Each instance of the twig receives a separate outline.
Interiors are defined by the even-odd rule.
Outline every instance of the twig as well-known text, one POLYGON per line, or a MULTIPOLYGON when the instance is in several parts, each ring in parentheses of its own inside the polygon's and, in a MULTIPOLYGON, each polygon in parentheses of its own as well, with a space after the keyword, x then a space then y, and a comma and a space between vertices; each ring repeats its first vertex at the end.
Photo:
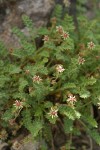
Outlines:
POLYGON ((90 150, 93 150, 93 144, 92 140, 90 136, 87 137, 89 137, 90 145, 90 150))
MULTIPOLYGON (((55 150, 54 142, 53 137, 53 133, 52 135, 51 143, 52 149, 53 150, 55 150)), ((51 126, 51 133, 52 131, 52 124, 51 126)))

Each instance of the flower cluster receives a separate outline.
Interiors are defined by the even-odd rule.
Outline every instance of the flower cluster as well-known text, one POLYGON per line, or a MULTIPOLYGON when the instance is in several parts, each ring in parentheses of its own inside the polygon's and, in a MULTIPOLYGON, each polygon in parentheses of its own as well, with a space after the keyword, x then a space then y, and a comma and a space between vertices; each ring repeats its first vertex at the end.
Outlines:
POLYGON ((69 38, 69 33, 67 32, 63 32, 63 34, 61 35, 64 40, 67 40, 65 39, 69 38))
POLYGON ((48 42, 49 40, 49 36, 47 35, 45 35, 43 39, 44 42, 48 42))
POLYGON ((79 56, 78 61, 79 65, 83 64, 81 65, 83 65, 85 61, 85 59, 79 56))
POLYGON ((51 107, 51 109, 49 113, 48 113, 52 118, 52 119, 56 117, 58 117, 58 108, 56 107, 51 107))
POLYGON ((76 97, 71 94, 67 96, 69 97, 68 98, 67 101, 69 105, 74 106, 75 102, 77 102, 77 101, 76 97))
POLYGON ((14 105, 16 109, 22 109, 23 107, 23 102, 22 102, 18 100, 16 100, 14 104, 12 105, 14 105))
POLYGON ((56 31, 60 34, 64 33, 63 32, 63 27, 61 26, 56 26, 56 31))
POLYGON ((56 66, 56 70, 58 73, 62 73, 65 69, 64 70, 63 65, 59 64, 56 66))
POLYGON ((41 77, 36 75, 32 78, 33 82, 39 83, 38 84, 43 80, 40 78, 41 77))
POLYGON ((69 0, 65 0, 63 1, 66 7, 69 7, 70 5, 70 1, 69 0))
POLYGON ((56 30, 60 35, 61 33, 61 36, 65 41, 68 37, 69 39, 69 33, 64 31, 62 26, 56 26, 56 30))
POLYGON ((31 71, 27 69, 26 71, 25 69, 25 74, 29 74, 30 72, 31 71))
POLYGON ((92 41, 88 43, 88 49, 94 49, 95 47, 95 45, 92 41))
POLYGON ((15 119, 11 119, 10 118, 9 123, 12 127, 13 124, 14 126, 16 122, 15 123, 15 119))
MULTIPOLYGON (((64 31, 63 27, 61 26, 56 26, 56 32, 58 32, 64 40, 68 39, 69 37, 69 33, 64 31)), ((45 43, 49 41, 49 36, 48 35, 44 35, 43 41, 45 42, 45 43)))

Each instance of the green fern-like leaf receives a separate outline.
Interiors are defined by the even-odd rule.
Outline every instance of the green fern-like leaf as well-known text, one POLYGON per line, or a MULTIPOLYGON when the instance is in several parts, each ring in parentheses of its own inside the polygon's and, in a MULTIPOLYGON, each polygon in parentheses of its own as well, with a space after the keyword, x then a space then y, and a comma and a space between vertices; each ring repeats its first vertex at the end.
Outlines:
POLYGON ((89 135, 91 136, 98 145, 100 145, 100 135, 98 131, 94 129, 90 129, 92 130, 88 130, 89 135))
POLYGON ((77 118, 79 119, 81 115, 79 112, 72 108, 68 106, 64 106, 60 107, 60 112, 69 118, 69 119, 74 120, 77 118))
POLYGON ((64 121, 64 129, 65 133, 69 133, 73 131, 73 120, 69 119, 70 118, 65 118, 64 121))
POLYGON ((50 142, 52 138, 52 135, 50 125, 46 123, 44 126, 43 130, 43 134, 47 142, 50 142))
POLYGON ((26 15, 23 15, 22 18, 23 21, 25 26, 29 29, 33 29, 33 23, 31 19, 26 15))
POLYGON ((20 73, 21 71, 20 67, 16 65, 12 65, 14 64, 10 65, 9 64, 8 72, 11 74, 20 73))
POLYGON ((27 110, 23 112, 23 122, 25 127, 29 130, 32 135, 33 139, 38 136, 39 131, 42 129, 42 122, 37 119, 33 121, 31 120, 33 120, 31 114, 32 113, 28 110, 27 110))
POLYGON ((85 99, 86 98, 90 97, 90 92, 85 89, 82 89, 79 93, 80 97, 85 99))
POLYGON ((0 41, 0 57, 4 58, 5 57, 8 55, 8 52, 3 42, 0 41))
POLYGON ((58 25, 59 23, 60 25, 62 14, 62 6, 58 4, 59 5, 56 5, 52 16, 57 18, 58 25))
POLYGON ((72 16, 70 16, 67 14, 66 14, 62 22, 61 23, 65 30, 68 31, 73 31, 75 29, 72 16))
POLYGON ((91 116, 87 114, 83 114, 85 115, 82 115, 83 120, 91 126, 97 128, 98 126, 96 120, 91 116))
MULTIPOLYGON (((23 32, 21 32, 19 28, 15 27, 12 29, 12 31, 13 33, 22 40, 25 40, 26 38, 26 37, 23 32)), ((19 40, 19 42, 20 42, 20 41, 19 40)))
POLYGON ((28 83, 24 78, 20 78, 19 83, 19 90, 20 92, 24 90, 23 89, 28 85, 28 83))
POLYGON ((6 121, 10 121, 8 120, 12 119, 13 115, 14 117, 13 109, 9 108, 11 109, 6 110, 4 114, 2 115, 2 119, 6 121))

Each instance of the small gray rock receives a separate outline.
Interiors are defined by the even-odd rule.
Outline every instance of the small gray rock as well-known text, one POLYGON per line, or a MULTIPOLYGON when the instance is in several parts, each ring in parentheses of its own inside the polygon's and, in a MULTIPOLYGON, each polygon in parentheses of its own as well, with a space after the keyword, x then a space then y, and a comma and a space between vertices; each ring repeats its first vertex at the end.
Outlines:
POLYGON ((11 149, 12 150, 38 150, 41 143, 39 142, 34 142, 30 141, 22 144, 20 142, 16 141, 15 141, 12 146, 11 149))
POLYGON ((10 150, 10 149, 7 143, 3 142, 0 140, 0 150, 10 150))

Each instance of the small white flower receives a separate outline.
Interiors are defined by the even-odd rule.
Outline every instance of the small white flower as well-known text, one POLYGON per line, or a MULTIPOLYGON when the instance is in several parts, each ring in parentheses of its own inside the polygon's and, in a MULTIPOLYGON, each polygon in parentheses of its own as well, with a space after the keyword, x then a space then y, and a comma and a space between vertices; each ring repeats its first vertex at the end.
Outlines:
POLYGON ((100 109, 100 101, 98 104, 98 109, 100 109))
POLYGON ((10 125, 14 125, 16 123, 15 120, 16 119, 10 119, 9 122, 10 125))
POLYGON ((25 73, 28 74, 30 73, 30 70, 25 70, 25 73))
POLYGON ((18 100, 17 99, 13 105, 17 108, 15 109, 19 109, 23 108, 23 102, 22 102, 18 100))
POLYGON ((49 40, 49 36, 47 35, 45 35, 43 39, 44 42, 48 42, 49 40))
POLYGON ((67 40, 65 39, 69 38, 69 33, 67 32, 63 32, 62 35, 61 35, 64 40, 67 40))
POLYGON ((51 83, 52 85, 56 84, 56 80, 52 80, 51 83))
POLYGON ((40 78, 41 77, 36 75, 32 78, 33 82, 37 82, 38 84, 43 80, 40 78))
POLYGON ((64 70, 63 65, 59 64, 56 66, 56 69, 58 73, 62 73, 65 69, 64 70))
POLYGON ((68 0, 64 0, 64 3, 66 7, 69 7, 70 5, 70 1, 68 0))
POLYGON ((95 47, 95 45, 92 41, 88 43, 88 48, 90 49, 94 49, 95 47))
POLYGON ((63 33, 63 27, 61 26, 56 26, 56 31, 61 34, 63 33))
POLYGON ((30 94, 33 90, 33 87, 29 87, 29 92, 30 94))
POLYGON ((77 101, 75 96, 71 95, 67 96, 69 97, 67 100, 67 102, 76 102, 77 101))
POLYGON ((81 65, 83 65, 85 61, 85 59, 79 56, 78 61, 79 65, 83 64, 81 65))
POLYGON ((52 118, 53 120, 54 117, 58 117, 57 112, 58 114, 58 109, 55 107, 51 107, 51 109, 49 113, 48 113, 52 118))
POLYGON ((18 141, 15 141, 12 146, 12 149, 17 150, 21 150, 22 148, 21 142, 20 144, 18 141))
POLYGON ((71 94, 67 97, 69 97, 67 100, 68 105, 72 107, 74 107, 75 103, 76 101, 77 103, 76 97, 71 94))

